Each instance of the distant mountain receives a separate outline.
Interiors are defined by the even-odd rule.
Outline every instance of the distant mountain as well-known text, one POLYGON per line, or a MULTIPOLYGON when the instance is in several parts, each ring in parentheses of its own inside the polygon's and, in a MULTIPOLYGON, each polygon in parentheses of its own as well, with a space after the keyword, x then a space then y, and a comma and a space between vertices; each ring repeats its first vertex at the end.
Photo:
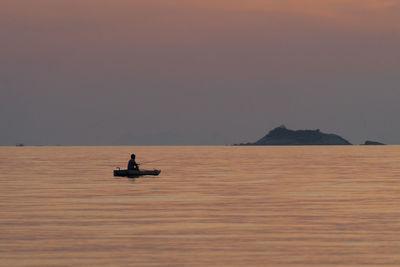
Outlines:
POLYGON ((379 142, 371 141, 367 140, 369 141, 364 141, 366 142, 362 145, 366 145, 369 146, 367 145, 371 146, 371 145, 373 146, 376 145, 374 146, 379 145, 377 146, 382 145, 386 145, 384 144, 379 142))
POLYGON ((320 132, 320 130, 290 130, 283 126, 281 126, 272 130, 265 136, 256 142, 252 143, 241 144, 239 145, 258 146, 297 146, 320 145, 353 145, 343 138, 335 134, 328 134, 320 132))

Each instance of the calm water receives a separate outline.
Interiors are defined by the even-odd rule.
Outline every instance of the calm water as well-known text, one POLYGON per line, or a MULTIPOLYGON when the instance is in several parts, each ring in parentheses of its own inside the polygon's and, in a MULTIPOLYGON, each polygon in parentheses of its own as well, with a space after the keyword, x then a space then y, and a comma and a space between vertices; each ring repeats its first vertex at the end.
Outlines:
POLYGON ((0 266, 125 266, 168 265, 173 266, 214 265, 239 266, 258 265, 271 266, 282 265, 311 266, 337 265, 362 266, 367 265, 400 266, 400 146, 374 147, 348 147, 20 147, 0 147, 0 266), (117 165, 125 168, 131 152, 136 153, 138 162, 165 159, 161 161, 142 165, 149 169, 158 168, 163 171, 159 177, 133 179, 112 177, 112 171, 117 165))

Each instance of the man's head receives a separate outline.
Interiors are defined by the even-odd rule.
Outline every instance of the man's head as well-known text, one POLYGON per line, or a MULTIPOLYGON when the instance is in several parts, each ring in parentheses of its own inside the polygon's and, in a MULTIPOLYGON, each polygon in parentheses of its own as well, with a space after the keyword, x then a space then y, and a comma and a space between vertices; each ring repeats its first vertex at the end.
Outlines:
POLYGON ((135 159, 135 154, 131 154, 131 159, 135 160, 133 159, 135 159))

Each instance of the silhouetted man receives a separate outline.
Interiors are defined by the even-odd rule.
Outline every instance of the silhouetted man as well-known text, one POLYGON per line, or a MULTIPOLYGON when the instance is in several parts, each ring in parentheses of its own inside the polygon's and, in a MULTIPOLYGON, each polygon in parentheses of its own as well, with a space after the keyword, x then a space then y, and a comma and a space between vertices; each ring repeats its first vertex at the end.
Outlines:
POLYGON ((135 161, 135 154, 131 154, 131 158, 129 162, 128 163, 128 170, 135 170, 139 171, 139 167, 137 163, 135 161))

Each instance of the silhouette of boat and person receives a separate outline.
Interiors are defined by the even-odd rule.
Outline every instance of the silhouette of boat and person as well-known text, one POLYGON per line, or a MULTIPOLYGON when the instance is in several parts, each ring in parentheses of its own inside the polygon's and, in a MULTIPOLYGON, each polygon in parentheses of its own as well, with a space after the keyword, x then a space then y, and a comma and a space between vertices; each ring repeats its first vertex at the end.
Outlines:
POLYGON ((128 163, 127 169, 125 170, 121 170, 118 166, 118 170, 114 170, 114 176, 121 177, 136 178, 138 177, 147 175, 156 176, 160 174, 161 170, 143 170, 139 169, 139 165, 136 161, 136 156, 135 154, 131 154, 131 158, 128 163))

